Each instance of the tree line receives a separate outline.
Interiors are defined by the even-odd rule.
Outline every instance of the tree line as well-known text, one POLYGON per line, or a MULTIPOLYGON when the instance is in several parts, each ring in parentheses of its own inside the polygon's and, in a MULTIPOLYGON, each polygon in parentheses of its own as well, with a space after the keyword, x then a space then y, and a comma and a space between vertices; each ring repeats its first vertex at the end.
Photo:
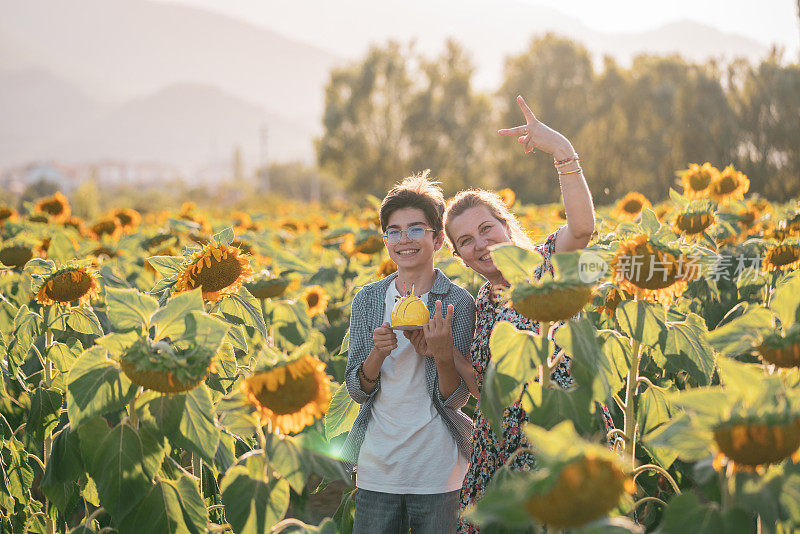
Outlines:
POLYGON ((501 87, 490 93, 477 91, 471 83, 474 67, 465 51, 457 42, 449 41, 440 57, 426 58, 395 42, 371 48, 361 62, 333 71, 326 89, 322 136, 315 141, 318 167, 339 178, 350 193, 380 195, 407 174, 429 168, 450 195, 463 187, 512 187, 523 201, 540 203, 558 201, 560 192, 550 157, 540 154, 523 156, 519 145, 496 134, 498 128, 518 125, 522 119, 514 97, 521 93, 539 119, 568 136, 582 157, 583 168, 598 203, 605 203, 636 189, 652 200, 666 199, 670 187, 676 186, 676 173, 691 163, 710 162, 720 168, 732 163, 749 176, 752 191, 771 199, 784 200, 800 192, 800 64, 786 62, 776 48, 756 66, 747 61, 692 63, 678 56, 639 55, 627 68, 608 57, 596 68, 587 49, 568 39, 548 35, 533 39, 525 52, 506 60, 501 87))

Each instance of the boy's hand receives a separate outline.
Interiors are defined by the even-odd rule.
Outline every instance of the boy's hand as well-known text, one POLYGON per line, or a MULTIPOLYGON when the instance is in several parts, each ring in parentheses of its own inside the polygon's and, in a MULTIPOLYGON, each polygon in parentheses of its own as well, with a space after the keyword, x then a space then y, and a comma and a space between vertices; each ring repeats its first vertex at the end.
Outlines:
POLYGON ((381 327, 377 328, 373 331, 373 343, 374 347, 381 357, 385 359, 397 346, 397 338, 395 332, 389 327, 390 323, 386 322, 381 327))
POLYGON ((418 354, 424 356, 432 356, 429 351, 424 332, 421 328, 417 330, 410 330, 403 331, 404 336, 409 339, 418 354))
POLYGON ((427 325, 423 326, 423 330, 425 338, 430 355, 436 359, 445 358, 452 358, 453 350, 452 324, 454 309, 452 304, 448 305, 446 318, 442 314, 442 302, 437 300, 435 304, 435 312, 433 317, 427 325))

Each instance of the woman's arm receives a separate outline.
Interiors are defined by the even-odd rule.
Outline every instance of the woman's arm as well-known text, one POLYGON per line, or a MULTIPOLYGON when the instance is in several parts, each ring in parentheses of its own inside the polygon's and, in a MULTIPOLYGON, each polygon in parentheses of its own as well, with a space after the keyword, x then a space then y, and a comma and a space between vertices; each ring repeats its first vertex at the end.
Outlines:
POLYGON ((454 348, 453 355, 454 363, 457 371, 466 384, 469 391, 476 399, 479 399, 479 392, 473 367, 470 361, 465 357, 461 353, 457 348, 454 348))
POLYGON ((499 135, 516 135, 527 153, 537 149, 552 155, 555 161, 571 160, 566 163, 556 166, 559 178, 568 223, 558 230, 556 238, 556 252, 565 252, 583 248, 588 244, 594 229, 594 209, 590 191, 584 177, 575 151, 568 139, 559 132, 549 127, 537 119, 522 97, 518 96, 517 101, 526 119, 526 125, 499 130, 499 135))

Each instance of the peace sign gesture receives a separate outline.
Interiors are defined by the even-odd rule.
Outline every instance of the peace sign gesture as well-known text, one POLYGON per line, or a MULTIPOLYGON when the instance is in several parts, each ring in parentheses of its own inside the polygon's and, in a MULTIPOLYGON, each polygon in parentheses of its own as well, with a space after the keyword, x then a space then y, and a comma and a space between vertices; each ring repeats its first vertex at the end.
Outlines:
POLYGON ((438 359, 443 358, 452 360, 453 348, 452 325, 454 310, 453 304, 448 305, 446 317, 442 315, 442 302, 438 299, 435 303, 435 310, 434 315, 430 320, 428 324, 423 326, 423 330, 428 350, 428 355, 438 359))
POLYGON ((523 145, 527 154, 537 149, 552 155, 557 159, 564 159, 570 156, 575 152, 570 142, 560 133, 538 120, 526 103, 522 96, 517 96, 517 102, 526 120, 525 125, 499 130, 499 134, 505 136, 517 135, 519 143, 523 145))

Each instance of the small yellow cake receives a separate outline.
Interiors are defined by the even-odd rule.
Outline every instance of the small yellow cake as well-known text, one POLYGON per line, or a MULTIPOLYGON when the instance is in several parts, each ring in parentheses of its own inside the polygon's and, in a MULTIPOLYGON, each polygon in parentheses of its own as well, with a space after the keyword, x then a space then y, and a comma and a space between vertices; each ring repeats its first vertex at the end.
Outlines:
POLYGON ((428 323, 430 318, 426 306, 419 297, 412 294, 400 298, 395 304, 391 313, 391 324, 393 327, 406 326, 422 326, 428 323))

